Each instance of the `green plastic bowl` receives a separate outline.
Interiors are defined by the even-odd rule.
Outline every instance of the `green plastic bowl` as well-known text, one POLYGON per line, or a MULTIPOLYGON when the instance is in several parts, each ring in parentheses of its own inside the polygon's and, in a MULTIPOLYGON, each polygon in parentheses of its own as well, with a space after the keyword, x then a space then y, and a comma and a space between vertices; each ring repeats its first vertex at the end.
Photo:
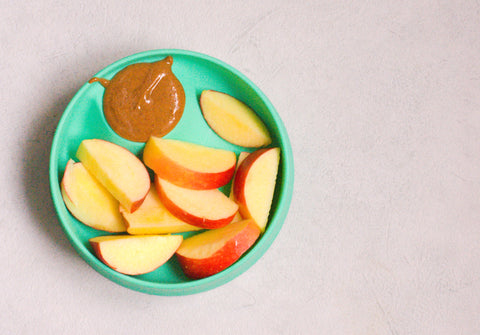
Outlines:
MULTIPOLYGON (((83 85, 68 105, 58 124, 52 144, 49 169, 51 193, 56 211, 63 229, 75 249, 86 262, 98 272, 115 283, 131 289, 150 294, 163 295, 185 295, 209 290, 224 284, 240 275, 256 262, 267 250, 279 232, 287 215, 292 196, 294 171, 292 150, 286 130, 279 116, 266 96, 248 78, 232 67, 212 57, 189 51, 165 49, 142 52, 122 59, 106 67, 94 76, 110 79, 120 70, 133 63, 158 61, 169 55, 173 57, 173 71, 184 87, 186 98, 184 114, 177 126, 165 137, 184 140, 213 147, 231 150, 237 153, 254 150, 230 144, 215 134, 204 120, 198 103, 201 92, 207 89, 217 90, 231 95, 248 104, 264 121, 271 133, 274 142, 269 146, 277 146, 281 148, 281 158, 276 188, 269 221, 266 230, 251 249, 229 268, 208 278, 193 280, 184 275, 175 257, 156 270, 144 275, 130 276, 119 273, 104 265, 95 255, 88 241, 90 238, 108 233, 91 228, 81 223, 73 217, 67 209, 61 196, 60 183, 67 161, 72 158, 76 160, 76 151, 82 140, 89 138, 98 138, 110 141, 125 147, 140 157, 145 144, 129 141, 118 136, 109 126, 104 117, 102 106, 104 88, 98 83, 83 85)), ((228 193, 230 184, 221 189, 228 193)), ((184 233, 185 238, 193 233, 184 233)))

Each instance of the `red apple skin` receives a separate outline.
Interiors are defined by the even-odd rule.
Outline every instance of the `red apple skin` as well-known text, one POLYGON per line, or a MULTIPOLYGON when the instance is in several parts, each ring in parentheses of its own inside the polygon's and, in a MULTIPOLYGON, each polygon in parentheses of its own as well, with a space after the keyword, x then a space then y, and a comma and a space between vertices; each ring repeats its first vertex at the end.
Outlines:
POLYGON ((132 205, 130 209, 130 213, 133 213, 134 212, 141 206, 145 199, 148 193, 141 199, 136 201, 137 202, 132 203, 132 205))
MULTIPOLYGON (((100 247, 99 243, 94 241, 91 241, 89 242, 94 251, 95 255, 103 262, 101 263, 107 264, 109 263, 103 258, 101 251, 100 253, 100 247)), ((116 271, 118 270, 114 267, 110 265, 107 266, 111 267, 111 268, 116 271)))
POLYGON ((258 157, 262 156, 266 151, 274 149, 272 148, 263 148, 255 151, 247 156, 242 162, 238 168, 236 172, 235 179, 233 186, 233 195, 236 201, 239 206, 239 211, 243 218, 253 218, 249 211, 246 205, 245 192, 245 184, 249 171, 251 167, 258 157))
POLYGON ((224 270, 237 261, 255 242, 258 238, 261 232, 258 226, 252 221, 251 221, 246 228, 235 237, 230 240, 220 249, 208 258, 202 259, 194 259, 188 258, 176 253, 177 260, 186 276, 192 279, 199 279, 211 276, 224 270))
POLYGON ((159 176, 155 175, 154 182, 160 199, 164 205, 171 214, 191 225, 205 229, 212 229, 224 227, 232 221, 236 214, 236 212, 229 217, 219 220, 209 220, 205 218, 195 216, 187 212, 178 206, 167 197, 159 182, 159 176))
MULTIPOLYGON (((155 151, 155 155, 144 155, 144 163, 162 178, 178 186, 191 189, 203 190, 208 189, 213 189, 221 187, 229 183, 235 171, 235 164, 225 171, 214 173, 203 173, 185 168, 169 158, 160 151, 155 151)), ((146 145, 150 145, 148 141, 146 145)))

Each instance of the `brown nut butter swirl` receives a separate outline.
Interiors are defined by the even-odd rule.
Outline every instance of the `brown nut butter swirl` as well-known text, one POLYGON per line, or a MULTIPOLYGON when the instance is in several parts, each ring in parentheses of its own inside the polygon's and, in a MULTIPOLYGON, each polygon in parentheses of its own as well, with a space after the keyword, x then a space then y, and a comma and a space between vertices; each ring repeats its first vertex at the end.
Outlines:
POLYGON ((170 55, 163 60, 151 63, 138 63, 130 65, 121 70, 110 80, 95 77, 89 80, 89 83, 99 82, 105 89, 103 100, 103 108, 107 122, 118 135, 126 139, 137 142, 146 142, 150 136, 163 136, 170 132, 177 124, 182 116, 185 104, 185 95, 183 87, 171 70, 173 60, 170 55))

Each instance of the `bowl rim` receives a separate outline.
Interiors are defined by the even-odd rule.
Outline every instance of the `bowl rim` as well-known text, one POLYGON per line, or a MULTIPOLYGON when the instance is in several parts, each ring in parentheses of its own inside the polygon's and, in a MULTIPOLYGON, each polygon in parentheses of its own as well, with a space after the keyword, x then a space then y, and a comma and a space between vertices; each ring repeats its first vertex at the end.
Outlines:
POLYGON ((104 73, 110 72, 112 68, 125 66, 139 61, 143 58, 150 58, 180 55, 198 58, 212 63, 223 68, 237 76, 253 89, 266 106, 274 121, 280 135, 278 139, 281 152, 282 185, 278 193, 277 210, 271 215, 269 226, 255 245, 230 267, 212 276, 206 278, 179 283, 157 283, 148 281, 135 277, 122 274, 109 268, 87 249, 78 237, 64 221, 60 206, 65 206, 59 194, 59 174, 57 162, 60 138, 58 129, 62 128, 77 101, 88 88, 88 81, 77 91, 66 107, 57 125, 50 149, 49 170, 50 190, 57 217, 64 232, 77 253, 94 269, 108 279, 120 285, 130 289, 149 294, 171 296, 193 294, 209 290, 225 284, 245 272, 263 256, 280 231, 288 212, 293 194, 294 174, 294 166, 292 149, 286 129, 281 119, 273 105, 263 92, 248 78, 242 73, 233 67, 218 59, 198 52, 180 49, 155 49, 136 53, 120 59, 108 65, 98 72, 95 76, 100 76, 104 73))

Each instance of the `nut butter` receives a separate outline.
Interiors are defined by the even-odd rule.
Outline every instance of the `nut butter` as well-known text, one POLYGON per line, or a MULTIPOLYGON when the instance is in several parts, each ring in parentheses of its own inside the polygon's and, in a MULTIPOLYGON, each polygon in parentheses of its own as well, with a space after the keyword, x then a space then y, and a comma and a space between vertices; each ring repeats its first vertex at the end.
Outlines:
POLYGON ((163 60, 151 63, 138 63, 130 65, 121 70, 110 80, 95 77, 90 79, 89 83, 99 82, 105 89, 103 100, 104 115, 111 128, 120 136, 129 140, 137 142, 146 142, 150 136, 163 136, 170 132, 177 124, 182 116, 185 104, 185 93, 182 85, 172 71, 173 58, 168 56, 163 60))

